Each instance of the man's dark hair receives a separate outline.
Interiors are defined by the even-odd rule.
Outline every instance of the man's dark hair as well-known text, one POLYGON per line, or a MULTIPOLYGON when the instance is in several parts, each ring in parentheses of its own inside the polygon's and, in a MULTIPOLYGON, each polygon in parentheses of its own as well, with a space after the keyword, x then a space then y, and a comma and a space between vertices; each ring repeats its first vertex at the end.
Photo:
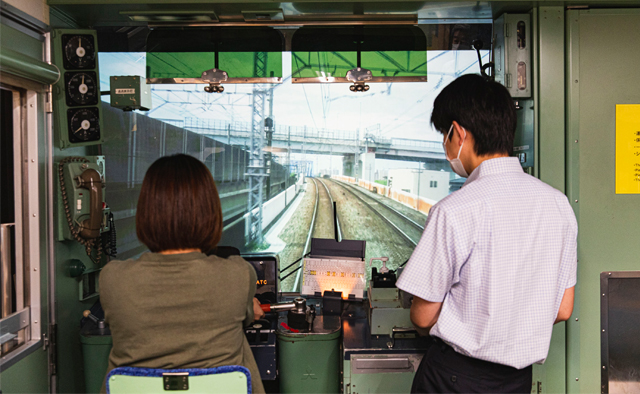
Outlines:
POLYGON ((153 252, 196 248, 205 253, 213 249, 220 240, 222 229, 222 214, 221 205, 217 189, 211 173, 203 163, 190 156, 179 154, 158 159, 149 168, 144 178, 137 206, 136 223, 136 232, 139 240, 153 252))
POLYGON ((455 121, 472 134, 475 140, 475 153, 480 156, 491 154, 505 153, 509 155, 513 154, 513 144, 517 120, 514 103, 509 93, 505 87, 497 82, 489 81, 478 75, 469 74, 460 77, 444 88, 434 101, 431 123, 441 133, 446 135, 453 121, 455 121))

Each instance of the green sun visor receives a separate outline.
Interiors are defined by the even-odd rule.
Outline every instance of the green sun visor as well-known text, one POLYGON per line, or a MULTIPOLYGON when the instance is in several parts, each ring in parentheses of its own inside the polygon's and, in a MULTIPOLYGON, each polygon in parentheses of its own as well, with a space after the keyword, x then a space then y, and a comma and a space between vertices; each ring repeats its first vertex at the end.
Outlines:
POLYGON ((383 82, 425 82, 427 78, 427 39, 422 30, 414 26, 354 26, 350 27, 302 27, 294 33, 291 44, 292 58, 292 83, 326 83, 337 82, 348 83, 383 82))
POLYGON ((282 35, 276 30, 266 27, 237 28, 231 27, 217 27, 215 28, 161 28, 152 30, 147 39, 147 83, 158 84, 194 83, 198 84, 263 83, 282 83, 282 53, 284 44, 282 35))

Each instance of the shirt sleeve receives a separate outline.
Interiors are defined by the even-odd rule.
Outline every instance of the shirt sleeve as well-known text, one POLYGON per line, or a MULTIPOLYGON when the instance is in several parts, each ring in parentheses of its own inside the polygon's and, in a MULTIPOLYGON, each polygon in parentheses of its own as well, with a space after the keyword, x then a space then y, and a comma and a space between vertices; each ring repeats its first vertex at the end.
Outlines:
POLYGON ((243 326, 247 326, 253 322, 254 318, 253 303, 253 299, 255 295, 257 286, 257 275, 252 265, 247 262, 244 262, 248 265, 249 277, 250 283, 247 303, 247 307, 245 320, 243 322, 243 326))
POLYGON ((456 242, 457 231, 454 217, 444 209, 436 205, 431 210, 422 236, 410 259, 407 263, 397 283, 397 287, 415 296, 431 302, 442 302, 453 285, 459 281, 460 266, 465 262, 469 254, 464 252, 464 241, 456 242))
POLYGON ((565 197, 564 200, 564 206, 567 211, 567 217, 569 220, 566 237, 564 241, 560 264, 560 284, 564 290, 576 285, 577 281, 577 235, 578 231, 577 222, 573 211, 565 197))

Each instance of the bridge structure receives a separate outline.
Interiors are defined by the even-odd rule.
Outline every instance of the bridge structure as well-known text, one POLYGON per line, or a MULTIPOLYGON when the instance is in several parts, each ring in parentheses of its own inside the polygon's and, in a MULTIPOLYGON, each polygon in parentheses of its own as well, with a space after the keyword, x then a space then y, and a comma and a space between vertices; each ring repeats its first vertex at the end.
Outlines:
MULTIPOLYGON (((331 130, 300 126, 274 125, 270 149, 273 154, 287 156, 292 153, 320 155, 336 155, 343 156, 345 175, 367 179, 375 166, 375 159, 401 160, 425 163, 423 168, 432 170, 448 169, 448 165, 440 142, 400 138, 386 138, 370 133, 362 133, 358 130, 331 130)), ((252 124, 248 122, 231 122, 211 119, 193 118, 186 118, 182 121, 170 120, 162 120, 196 133, 210 136, 219 141, 229 145, 248 148, 252 131, 252 124)))

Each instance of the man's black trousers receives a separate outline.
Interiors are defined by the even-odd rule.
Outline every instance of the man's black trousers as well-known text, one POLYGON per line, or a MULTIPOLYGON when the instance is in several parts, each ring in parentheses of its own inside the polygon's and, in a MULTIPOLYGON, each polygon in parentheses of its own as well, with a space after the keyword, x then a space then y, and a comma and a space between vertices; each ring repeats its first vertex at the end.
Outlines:
POLYGON ((454 349, 437 338, 434 338, 434 342, 427 351, 416 373, 411 390, 412 393, 530 393, 532 385, 532 366, 520 370, 507 366, 468 357, 458 353, 454 349))

